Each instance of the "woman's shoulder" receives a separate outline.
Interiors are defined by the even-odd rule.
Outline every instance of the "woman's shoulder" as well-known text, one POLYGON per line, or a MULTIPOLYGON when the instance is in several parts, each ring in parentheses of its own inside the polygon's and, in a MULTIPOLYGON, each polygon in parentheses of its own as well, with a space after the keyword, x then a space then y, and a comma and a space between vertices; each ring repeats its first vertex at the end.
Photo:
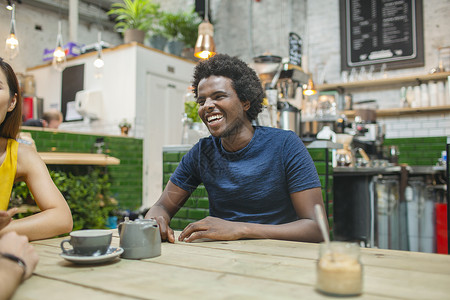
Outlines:
POLYGON ((18 141, 18 152, 17 157, 18 155, 18 161, 30 162, 35 160, 39 160, 40 158, 35 148, 31 145, 23 143, 19 143, 18 141))

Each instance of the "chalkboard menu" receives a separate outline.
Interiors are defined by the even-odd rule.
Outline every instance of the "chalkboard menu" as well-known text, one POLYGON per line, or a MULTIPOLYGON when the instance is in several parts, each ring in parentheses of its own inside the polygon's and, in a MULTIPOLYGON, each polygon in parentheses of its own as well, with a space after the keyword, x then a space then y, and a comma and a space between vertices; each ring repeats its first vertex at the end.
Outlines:
POLYGON ((423 37, 422 0, 340 0, 341 46, 341 65, 344 70, 362 66, 386 64, 389 69, 424 66, 423 37))
POLYGON ((302 40, 300 36, 295 33, 291 32, 290 34, 289 32, 289 60, 290 64, 296 65, 301 67, 302 59, 302 40))

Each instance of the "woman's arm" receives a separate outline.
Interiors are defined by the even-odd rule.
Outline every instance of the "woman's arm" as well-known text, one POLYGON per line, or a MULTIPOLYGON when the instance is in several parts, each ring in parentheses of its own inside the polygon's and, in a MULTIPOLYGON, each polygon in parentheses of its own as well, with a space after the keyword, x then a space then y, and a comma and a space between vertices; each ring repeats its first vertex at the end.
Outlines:
POLYGON ((20 143, 18 151, 18 159, 17 166, 16 181, 24 181, 27 185, 41 211, 42 212, 17 220, 13 220, 10 224, 0 231, 0 235, 10 231, 15 231, 19 234, 27 236, 29 240, 43 239, 70 232, 73 226, 72 216, 69 207, 64 198, 55 185, 50 176, 47 167, 34 148, 20 143))
POLYGON ((294 207, 300 219, 296 221, 284 224, 274 225, 227 221, 219 218, 211 217, 206 218, 188 225, 179 236, 179 240, 189 242, 199 239, 228 240, 234 240, 247 238, 260 239, 270 239, 289 240, 307 242, 321 242, 323 239, 316 218, 314 210, 315 204, 319 204, 324 212, 324 207, 320 188, 314 188, 291 194, 291 199, 294 207))

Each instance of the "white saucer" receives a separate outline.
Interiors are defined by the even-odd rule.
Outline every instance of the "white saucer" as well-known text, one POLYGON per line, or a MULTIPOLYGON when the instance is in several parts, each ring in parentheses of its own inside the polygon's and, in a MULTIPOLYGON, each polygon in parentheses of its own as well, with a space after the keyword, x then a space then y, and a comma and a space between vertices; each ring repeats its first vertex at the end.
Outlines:
POLYGON ((78 255, 73 253, 73 250, 68 250, 67 252, 69 253, 60 253, 60 256, 65 259, 71 262, 78 264, 97 264, 107 262, 112 260, 116 258, 122 254, 124 250, 120 247, 115 248, 111 247, 110 247, 105 254, 96 256, 86 256, 78 255))

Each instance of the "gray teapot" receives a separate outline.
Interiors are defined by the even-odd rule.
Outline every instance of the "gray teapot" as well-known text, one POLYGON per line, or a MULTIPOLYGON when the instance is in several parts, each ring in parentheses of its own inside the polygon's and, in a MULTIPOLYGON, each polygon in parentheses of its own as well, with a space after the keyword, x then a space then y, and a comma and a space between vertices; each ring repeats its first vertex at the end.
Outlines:
POLYGON ((161 255, 161 240, 159 226, 155 219, 138 219, 134 221, 129 221, 126 217, 125 221, 118 225, 118 230, 120 238, 120 247, 124 249, 124 253, 120 257, 128 259, 139 259, 155 257, 161 255))

